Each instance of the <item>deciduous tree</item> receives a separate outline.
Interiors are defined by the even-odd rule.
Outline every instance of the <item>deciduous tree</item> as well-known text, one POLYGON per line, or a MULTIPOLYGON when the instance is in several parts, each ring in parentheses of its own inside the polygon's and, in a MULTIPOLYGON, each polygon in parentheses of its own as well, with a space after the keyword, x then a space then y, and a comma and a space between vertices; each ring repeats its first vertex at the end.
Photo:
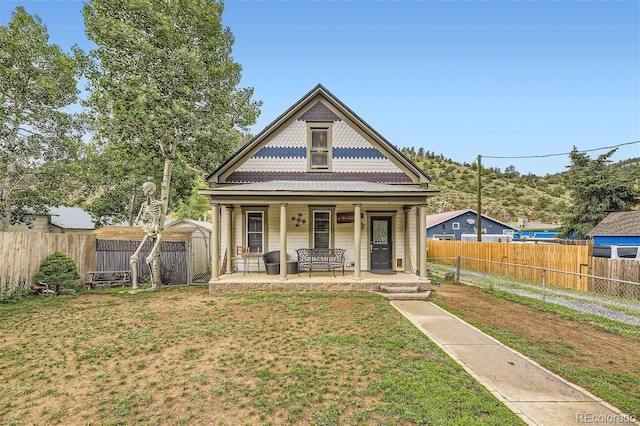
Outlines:
POLYGON ((77 182, 72 178, 81 145, 81 136, 78 125, 77 114, 71 113, 69 107, 77 101, 78 91, 76 85, 77 68, 73 57, 65 53, 56 44, 50 44, 47 30, 38 16, 29 15, 23 7, 18 7, 7 26, 0 27, 0 231, 6 231, 10 224, 28 222, 31 213, 47 213, 47 206, 69 203, 77 182))
POLYGON ((241 66, 233 61, 231 54, 234 39, 230 29, 221 24, 223 4, 210 0, 88 0, 83 10, 88 37, 97 45, 90 53, 87 65, 90 95, 89 104, 95 114, 95 137, 102 147, 128 145, 126 161, 135 168, 145 169, 148 164, 156 165, 159 158, 163 163, 163 170, 149 176, 162 176, 160 199, 163 209, 159 227, 162 232, 168 207, 173 168, 178 162, 185 168, 191 168, 194 174, 211 169, 225 159, 241 140, 241 132, 255 122, 260 104, 252 100, 253 88, 238 88, 241 77, 241 66))

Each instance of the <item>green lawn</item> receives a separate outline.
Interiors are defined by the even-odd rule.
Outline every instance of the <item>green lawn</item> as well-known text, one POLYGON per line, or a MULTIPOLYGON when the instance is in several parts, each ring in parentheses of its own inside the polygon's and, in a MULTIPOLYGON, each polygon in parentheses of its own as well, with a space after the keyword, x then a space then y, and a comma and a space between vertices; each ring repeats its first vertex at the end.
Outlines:
POLYGON ((511 425, 524 424, 390 305, 386 300, 372 293, 226 293, 209 296, 207 288, 166 288, 156 292, 133 295, 116 291, 41 299, 35 298, 13 305, 0 305, 0 372, 4 379, 0 388, 0 424, 7 425, 141 425, 262 425, 306 424, 321 425, 511 425))

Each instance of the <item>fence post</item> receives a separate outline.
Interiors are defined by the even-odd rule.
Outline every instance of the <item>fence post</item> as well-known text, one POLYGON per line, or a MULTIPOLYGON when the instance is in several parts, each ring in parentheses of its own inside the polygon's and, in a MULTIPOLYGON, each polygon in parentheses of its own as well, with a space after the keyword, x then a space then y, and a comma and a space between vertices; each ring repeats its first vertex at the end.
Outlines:
POLYGON ((461 256, 459 255, 457 256, 456 269, 456 275, 455 280, 456 282, 460 282, 460 278, 461 260, 461 256))
POLYGON ((542 269, 542 301, 543 309, 546 309, 546 269, 542 269))

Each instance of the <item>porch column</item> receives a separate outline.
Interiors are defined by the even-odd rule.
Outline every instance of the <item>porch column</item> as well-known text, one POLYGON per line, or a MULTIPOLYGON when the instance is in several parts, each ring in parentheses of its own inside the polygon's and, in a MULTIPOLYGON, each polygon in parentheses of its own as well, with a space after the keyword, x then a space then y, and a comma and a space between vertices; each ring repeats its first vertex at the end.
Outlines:
POLYGON ((361 215, 361 204, 353 204, 354 206, 354 269, 354 280, 361 280, 361 215))
POLYGON ((411 257, 410 253, 411 249, 410 239, 411 237, 410 216, 410 212, 413 207, 407 206, 403 206, 404 216, 404 271, 406 273, 410 273, 411 269, 411 257))
POLYGON ((287 281, 287 215, 287 203, 281 203, 280 206, 280 281, 287 281))
POLYGON ((420 273, 419 278, 421 280, 427 280, 427 264, 426 260, 427 256, 426 243, 426 204, 419 206, 420 213, 419 216, 419 222, 417 226, 417 231, 418 245, 419 249, 418 251, 420 256, 418 261, 420 273))
POLYGON ((226 229, 226 250, 227 256, 226 269, 225 273, 230 274, 232 273, 232 266, 233 260, 235 256, 235 252, 233 242, 233 230, 232 215, 234 208, 233 206, 226 206, 226 214, 227 218, 226 229))
POLYGON ((211 248, 211 273, 210 284, 215 282, 219 280, 220 270, 220 257, 219 259, 220 248, 219 246, 220 236, 219 204, 215 203, 211 203, 212 215, 212 238, 210 246, 211 248))

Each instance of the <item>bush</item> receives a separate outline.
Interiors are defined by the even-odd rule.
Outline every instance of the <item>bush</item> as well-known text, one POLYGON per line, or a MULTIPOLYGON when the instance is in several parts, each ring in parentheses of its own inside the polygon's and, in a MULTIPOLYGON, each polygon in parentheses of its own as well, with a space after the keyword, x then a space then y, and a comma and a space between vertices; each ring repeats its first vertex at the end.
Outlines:
POLYGON ((53 291, 59 293, 62 288, 75 286, 75 282, 80 276, 75 263, 72 259, 62 252, 57 251, 47 257, 41 265, 39 270, 35 275, 35 280, 46 282, 53 291))
MULTIPOLYGON (((27 279, 23 277, 19 277, 17 282, 11 282, 11 277, 7 276, 3 285, 0 285, 0 304, 7 304, 16 303, 25 298, 31 293, 31 290, 27 287, 26 283, 27 279)), ((2 280, 0 276, 0 283, 2 280)))

